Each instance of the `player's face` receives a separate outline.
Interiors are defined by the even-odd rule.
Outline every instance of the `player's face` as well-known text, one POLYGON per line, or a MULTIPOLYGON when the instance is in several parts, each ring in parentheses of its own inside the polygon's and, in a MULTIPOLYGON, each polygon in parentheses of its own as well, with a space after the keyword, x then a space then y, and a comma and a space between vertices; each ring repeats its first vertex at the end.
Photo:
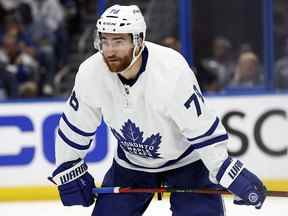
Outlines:
POLYGON ((101 36, 101 46, 104 59, 108 67, 111 72, 120 72, 124 70, 124 69, 128 67, 132 59, 133 51, 133 45, 131 37, 129 34, 120 34, 106 33, 102 33, 101 36))

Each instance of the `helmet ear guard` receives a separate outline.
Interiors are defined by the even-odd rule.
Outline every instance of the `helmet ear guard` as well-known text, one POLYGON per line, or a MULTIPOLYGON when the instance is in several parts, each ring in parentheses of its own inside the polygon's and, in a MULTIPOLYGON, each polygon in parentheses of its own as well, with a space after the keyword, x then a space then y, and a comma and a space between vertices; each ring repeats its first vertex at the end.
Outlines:
POLYGON ((99 51, 101 52, 102 48, 100 46, 100 34, 99 36, 100 33, 96 30, 98 29, 96 29, 93 34, 94 39, 93 44, 94 48, 99 51))
POLYGON ((140 46, 138 47, 142 46, 144 40, 144 36, 142 32, 140 33, 139 33, 132 35, 133 43, 135 47, 140 46))

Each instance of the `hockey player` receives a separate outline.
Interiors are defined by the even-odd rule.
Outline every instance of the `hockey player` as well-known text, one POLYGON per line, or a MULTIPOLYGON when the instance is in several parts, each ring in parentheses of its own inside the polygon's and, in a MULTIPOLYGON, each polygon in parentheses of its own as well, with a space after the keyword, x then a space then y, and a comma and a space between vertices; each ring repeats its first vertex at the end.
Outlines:
MULTIPOLYGON (((91 189, 95 187, 93 178, 87 170, 87 166, 83 159, 91 144, 97 127, 102 117, 119 143, 115 152, 112 166, 105 175, 102 186, 158 187, 160 183, 170 187, 176 186, 190 188, 214 188, 220 185, 226 188, 236 195, 235 204, 252 205, 260 209, 265 199, 265 188, 261 181, 253 174, 239 161, 230 157, 227 153, 228 136, 219 118, 207 107, 194 74, 185 60, 179 53, 171 49, 149 42, 145 41, 146 24, 138 7, 134 5, 130 6, 114 5, 106 10, 97 22, 97 29, 94 45, 100 51, 90 57, 81 64, 75 80, 75 85, 59 123, 58 133, 56 139, 56 159, 57 167, 52 175, 52 179, 58 186, 59 193, 64 206, 77 205, 89 206, 96 201, 91 189)), ((129 216, 142 215, 152 199, 153 193, 131 193, 129 194, 99 194, 92 215, 97 216, 112 215, 129 216)), ((195 216, 206 215, 217 216, 224 215, 223 203, 220 195, 203 195, 192 193, 172 193, 170 199, 172 215, 182 216, 187 215, 195 216)))

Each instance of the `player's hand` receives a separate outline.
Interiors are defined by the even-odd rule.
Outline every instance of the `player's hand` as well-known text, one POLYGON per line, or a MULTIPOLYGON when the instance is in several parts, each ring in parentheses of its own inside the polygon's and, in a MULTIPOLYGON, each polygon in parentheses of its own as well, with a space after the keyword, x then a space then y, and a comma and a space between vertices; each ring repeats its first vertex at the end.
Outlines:
POLYGON ((87 207, 94 203, 95 196, 92 192, 92 189, 95 188, 94 178, 89 174, 87 170, 87 166, 85 162, 79 158, 78 160, 66 162, 62 164, 53 172, 52 177, 48 177, 48 179, 58 186, 59 195, 64 206, 81 205, 87 207))
POLYGON ((260 209, 262 206, 266 197, 266 188, 258 177, 245 168, 242 163, 238 160, 233 159, 229 158, 224 161, 224 162, 220 168, 216 177, 220 184, 236 195, 236 199, 234 199, 234 203, 240 205, 253 205, 256 209, 260 209))

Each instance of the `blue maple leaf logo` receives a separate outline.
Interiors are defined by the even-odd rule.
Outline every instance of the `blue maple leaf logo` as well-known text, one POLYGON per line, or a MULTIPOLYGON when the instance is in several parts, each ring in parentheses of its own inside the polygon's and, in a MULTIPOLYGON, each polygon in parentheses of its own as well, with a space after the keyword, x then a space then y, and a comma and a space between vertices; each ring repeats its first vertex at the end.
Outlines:
POLYGON ((115 129, 111 128, 111 130, 121 148, 130 153, 146 158, 161 158, 157 152, 159 150, 159 146, 161 142, 161 137, 159 133, 155 134, 153 134, 149 137, 143 142, 143 133, 129 118, 128 121, 124 123, 121 130, 122 134, 118 133, 115 129))

